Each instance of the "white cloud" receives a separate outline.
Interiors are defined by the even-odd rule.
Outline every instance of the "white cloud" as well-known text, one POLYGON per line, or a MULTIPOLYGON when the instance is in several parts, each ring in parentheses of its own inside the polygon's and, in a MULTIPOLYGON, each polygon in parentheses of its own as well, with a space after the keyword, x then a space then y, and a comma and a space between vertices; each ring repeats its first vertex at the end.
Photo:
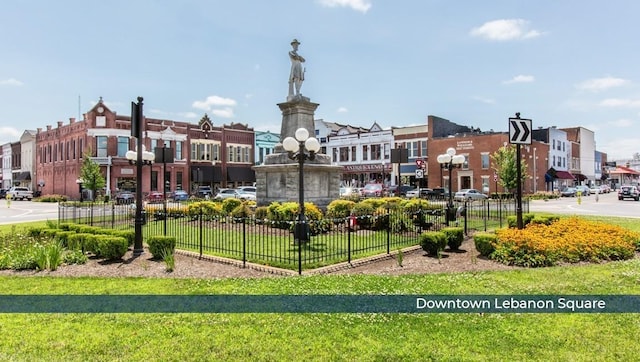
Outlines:
POLYGON ((192 107, 203 110, 207 111, 211 111, 215 107, 233 107, 237 105, 237 103, 235 100, 228 98, 224 98, 219 96, 213 95, 214 96, 209 96, 203 101, 193 101, 192 107))
POLYGON ((235 117, 233 109, 229 107, 224 107, 226 108, 218 109, 214 109, 210 112, 214 115, 221 118, 231 118, 235 117))
POLYGON ((499 41, 503 41, 534 38, 543 34, 536 30, 529 30, 529 22, 523 19, 501 19, 484 23, 481 27, 474 28, 470 31, 470 35, 490 40, 499 41))
POLYGON ((200 117, 200 115, 195 113, 196 112, 181 112, 177 115, 184 118, 193 119, 200 117))
POLYGON ((595 92, 602 91, 610 88, 617 87, 627 84, 629 81, 621 78, 609 77, 605 77, 601 78, 597 78, 589 79, 580 83, 576 85, 577 89, 595 92))
POLYGON ((611 161, 612 160, 616 160, 627 159, 631 158, 633 154, 640 151, 640 138, 630 138, 624 139, 620 138, 616 138, 616 139, 599 145, 599 147, 603 152, 607 153, 607 159, 611 161))
POLYGON ((5 80, 0 80, 0 85, 15 86, 20 86, 24 85, 24 83, 14 78, 10 78, 5 80))
POLYGON ((369 0, 318 0, 319 4, 326 7, 349 7, 354 10, 365 13, 370 9, 372 5, 369 0))
POLYGON ((19 139, 22 135, 24 131, 25 130, 19 130, 13 127, 0 127, 0 144, 3 144, 11 142, 15 142, 19 140, 19 139))
POLYGON ((347 113, 348 111, 349 110, 345 107, 339 107, 337 110, 338 113, 347 113))
POLYGON ((533 82, 535 81, 535 77, 530 75, 518 75, 509 80, 503 81, 503 84, 524 83, 533 82))
POLYGON ((636 99, 628 99, 614 98, 610 98, 604 100, 599 103, 600 106, 609 107, 620 107, 633 108, 640 107, 640 100, 636 99))

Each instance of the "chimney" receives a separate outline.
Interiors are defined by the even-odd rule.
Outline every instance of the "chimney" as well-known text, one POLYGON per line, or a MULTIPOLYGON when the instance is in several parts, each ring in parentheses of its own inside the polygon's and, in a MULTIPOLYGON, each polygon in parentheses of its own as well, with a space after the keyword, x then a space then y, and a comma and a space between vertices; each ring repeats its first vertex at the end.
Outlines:
POLYGON ((46 128, 47 126, 47 131, 50 131, 51 129, 51 125, 47 125, 46 128))
POLYGON ((42 130, 43 129, 39 127, 38 129, 37 127, 37 133, 40 133, 42 130))
POLYGON ((58 121, 57 123, 57 127, 60 128, 62 126, 63 122, 62 121, 58 121))
POLYGON ((69 118, 70 124, 76 123, 75 122, 76 119, 74 117, 70 117, 72 118, 69 118))

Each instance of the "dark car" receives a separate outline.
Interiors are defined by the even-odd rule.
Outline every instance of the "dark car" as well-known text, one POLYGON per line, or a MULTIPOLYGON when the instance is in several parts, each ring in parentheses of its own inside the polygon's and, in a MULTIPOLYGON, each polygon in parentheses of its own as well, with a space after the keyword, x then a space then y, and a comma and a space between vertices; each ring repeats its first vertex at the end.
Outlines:
POLYGON ((577 193, 577 192, 576 188, 572 187, 568 187, 560 191, 560 195, 564 197, 575 197, 577 193))
POLYGON ((7 189, 6 191, 6 189, 0 189, 0 199, 6 198, 7 189))
POLYGON ((433 189, 425 188, 427 189, 421 189, 420 196, 423 197, 431 199, 443 199, 448 198, 449 194, 449 192, 447 188, 439 187, 435 188, 431 188, 433 189))
POLYGON ((124 191, 117 193, 115 197, 115 200, 117 204, 129 204, 134 202, 135 198, 134 194, 131 192, 124 191))
POLYGON ((623 200, 626 198, 631 198, 635 200, 636 201, 640 201, 640 190, 635 186, 621 186, 619 190, 618 191, 618 198, 619 200, 623 200))
POLYGON ((401 196, 406 196, 408 191, 414 190, 416 188, 415 187, 408 185, 402 185, 398 187, 397 185, 392 185, 394 186, 389 186, 388 190, 388 194, 390 195, 401 196))
POLYGON ((196 196, 199 198, 209 198, 213 196, 213 192, 210 186, 199 186, 197 191, 196 196))

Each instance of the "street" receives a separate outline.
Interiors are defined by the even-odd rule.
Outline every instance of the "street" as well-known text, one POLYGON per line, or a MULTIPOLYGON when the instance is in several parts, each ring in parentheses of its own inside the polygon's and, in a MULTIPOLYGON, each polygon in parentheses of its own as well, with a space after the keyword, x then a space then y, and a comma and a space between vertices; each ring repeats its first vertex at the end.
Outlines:
POLYGON ((9 224, 35 221, 48 220, 57 221, 58 215, 58 203, 50 203, 12 200, 9 207, 6 199, 0 199, 0 224, 9 224))
POLYGON ((567 214, 603 216, 629 217, 640 218, 640 202, 630 199, 618 200, 616 191, 608 194, 593 195, 582 197, 564 197, 547 201, 539 200, 532 200, 530 203, 530 212, 546 212, 562 214, 567 214))

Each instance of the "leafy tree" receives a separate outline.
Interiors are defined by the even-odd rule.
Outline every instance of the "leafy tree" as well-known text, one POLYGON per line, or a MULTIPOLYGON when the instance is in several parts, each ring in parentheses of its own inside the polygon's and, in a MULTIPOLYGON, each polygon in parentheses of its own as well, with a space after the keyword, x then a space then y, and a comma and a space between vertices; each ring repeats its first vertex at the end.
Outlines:
MULTIPOLYGON (((517 187, 517 182, 516 145, 508 145, 499 148, 498 150, 491 155, 492 162, 492 166, 499 178, 500 185, 510 192, 514 192, 517 187)), ((521 159, 521 174, 523 178, 528 177, 527 170, 527 165, 525 159, 521 159)))
POLYGON ((82 179, 84 188, 92 190, 93 201, 95 201, 96 194, 97 190, 101 189, 106 185, 106 181, 100 170, 100 166, 95 162, 91 158, 91 150, 84 154, 82 167, 80 171, 80 178, 82 179))

